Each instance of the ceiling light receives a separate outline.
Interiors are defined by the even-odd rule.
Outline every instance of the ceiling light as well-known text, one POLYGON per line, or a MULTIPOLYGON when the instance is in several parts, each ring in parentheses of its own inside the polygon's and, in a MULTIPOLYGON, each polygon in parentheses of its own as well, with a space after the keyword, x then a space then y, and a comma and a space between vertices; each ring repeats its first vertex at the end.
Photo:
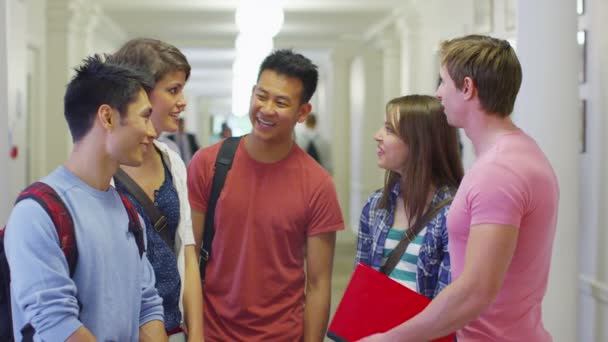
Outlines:
POLYGON ((284 21, 284 14, 283 9, 278 0, 267 0, 261 1, 243 0, 239 5, 235 14, 235 22, 240 32, 251 34, 274 37, 281 29, 284 21))

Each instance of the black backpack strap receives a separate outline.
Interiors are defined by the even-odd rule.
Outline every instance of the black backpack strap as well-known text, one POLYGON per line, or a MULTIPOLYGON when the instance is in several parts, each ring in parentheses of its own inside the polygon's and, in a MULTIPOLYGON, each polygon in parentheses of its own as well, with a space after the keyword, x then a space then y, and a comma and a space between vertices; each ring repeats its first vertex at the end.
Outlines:
POLYGON ((144 191, 125 171, 119 168, 114 176, 115 180, 123 185, 126 189, 139 203, 143 208, 146 214, 151 220, 155 230, 163 240, 170 248, 172 250, 174 250, 174 239, 170 235, 170 230, 167 226, 168 220, 144 191))
POLYGON ((143 233, 143 229, 141 225, 139 220, 138 213, 135 207, 124 194, 118 192, 129 217, 129 231, 134 235, 139 252, 140 258, 145 251, 145 246, 143 233))
POLYGON ((5 255, 4 238, 6 227, 5 227, 0 230, 0 311, 4 317, 5 314, 6 319, 2 318, 0 321, 0 341, 13 341, 13 332, 10 287, 10 269, 5 255))
POLYGON ((224 185, 228 172, 230 169, 241 137, 228 137, 222 143, 215 164, 215 168, 210 195, 206 212, 202 246, 200 252, 199 267, 202 281, 205 281, 205 275, 206 265, 211 255, 212 241, 214 237, 214 218, 217 201, 224 185))

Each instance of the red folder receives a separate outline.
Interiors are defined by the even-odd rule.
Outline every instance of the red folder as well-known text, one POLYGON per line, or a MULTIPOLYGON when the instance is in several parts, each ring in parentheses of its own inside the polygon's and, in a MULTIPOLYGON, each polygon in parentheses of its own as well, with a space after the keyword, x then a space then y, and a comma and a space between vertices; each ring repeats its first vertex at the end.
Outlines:
MULTIPOLYGON (((342 342, 355 341, 372 334, 386 331, 408 320, 421 311, 430 303, 429 299, 404 286, 366 265, 358 263, 329 327, 327 335, 332 340, 342 342)), ((454 338, 454 334, 435 340, 442 342, 451 342, 454 338)))

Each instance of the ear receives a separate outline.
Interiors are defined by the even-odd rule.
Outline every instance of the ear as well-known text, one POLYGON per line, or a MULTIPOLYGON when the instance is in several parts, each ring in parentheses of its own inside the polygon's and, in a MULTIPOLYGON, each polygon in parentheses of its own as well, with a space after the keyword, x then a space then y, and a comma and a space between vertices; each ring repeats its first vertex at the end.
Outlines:
POLYGON ((298 114, 298 118, 297 122, 301 123, 305 122, 308 116, 312 109, 312 105, 310 103, 306 103, 301 105, 300 106, 298 114))
POLYGON ((466 76, 463 81, 462 92, 465 100, 470 100, 473 98, 477 95, 477 91, 475 83, 470 76, 466 76))
POLYGON ((115 115, 114 111, 108 104, 103 104, 98 108, 97 113, 97 118, 105 130, 110 131, 118 124, 118 119, 115 115))

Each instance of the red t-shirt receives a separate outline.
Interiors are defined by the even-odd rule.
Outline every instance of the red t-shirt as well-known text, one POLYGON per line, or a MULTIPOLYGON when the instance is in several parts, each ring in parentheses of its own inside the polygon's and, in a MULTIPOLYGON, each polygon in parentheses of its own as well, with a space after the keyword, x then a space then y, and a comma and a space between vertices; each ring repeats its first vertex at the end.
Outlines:
MULTIPOLYGON (((343 219, 331 177, 326 171, 295 144, 287 157, 276 163, 267 164, 258 162, 251 158, 246 150, 242 138, 217 204, 215 216, 215 233, 211 257, 206 270, 206 280, 204 286, 204 305, 205 337, 207 341, 296 341, 302 339, 304 326, 305 277, 304 270, 305 249, 307 236, 344 229, 343 219)), ((206 212, 214 169, 214 165, 221 143, 217 143, 196 153, 188 167, 188 185, 190 204, 194 211, 206 212)))

